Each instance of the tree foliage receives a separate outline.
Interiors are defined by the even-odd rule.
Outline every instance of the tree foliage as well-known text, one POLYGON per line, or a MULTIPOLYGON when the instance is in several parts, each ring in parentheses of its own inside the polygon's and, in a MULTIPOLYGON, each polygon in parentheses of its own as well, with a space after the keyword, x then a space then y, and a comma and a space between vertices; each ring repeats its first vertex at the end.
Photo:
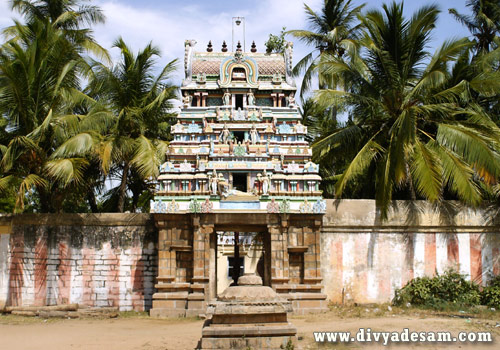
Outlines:
POLYGON ((351 120, 344 126, 317 139, 313 146, 318 159, 346 153, 351 155, 349 162, 332 176, 336 179, 336 196, 343 197, 350 183, 363 176, 374 183, 374 196, 381 210, 382 218, 386 217, 391 201, 395 197, 413 199, 421 198, 436 202, 455 197, 468 205, 477 206, 482 200, 482 187, 494 185, 500 172, 498 151, 500 131, 490 116, 477 102, 476 96, 490 96, 500 89, 498 73, 490 64, 493 57, 486 55, 473 62, 483 68, 464 71, 474 43, 465 38, 446 42, 433 54, 427 51, 431 35, 436 26, 439 10, 436 5, 422 6, 407 20, 403 15, 403 4, 394 2, 378 10, 368 11, 360 17, 362 31, 359 39, 360 49, 347 50, 344 55, 324 54, 317 66, 321 75, 333 75, 341 88, 317 90, 316 97, 320 105, 347 109, 351 120))
POLYGON ((268 39, 265 43, 266 49, 266 53, 270 54, 271 53, 283 53, 285 49, 286 42, 285 39, 285 35, 286 27, 283 27, 283 28, 279 35, 269 34, 269 38, 268 39))
POLYGON ((303 42, 313 47, 313 51, 309 53, 296 64, 293 71, 296 76, 303 74, 303 78, 301 88, 301 97, 311 89, 311 85, 313 81, 313 77, 317 77, 320 88, 328 87, 335 88, 335 76, 330 75, 326 76, 322 74, 317 68, 321 57, 326 54, 342 57, 346 49, 351 48, 356 45, 356 41, 359 30, 359 24, 356 20, 364 5, 356 6, 353 5, 353 0, 325 0, 320 12, 316 12, 305 3, 304 6, 310 30, 299 29, 286 32, 303 42))
POLYGON ((4 30, 7 40, 0 48, 0 191, 5 198, 0 205, 7 211, 14 207, 16 211, 31 210, 46 212, 79 211, 98 211, 104 195, 106 179, 120 178, 118 202, 110 210, 123 211, 131 190, 136 208, 144 191, 149 192, 148 180, 155 175, 165 150, 165 141, 168 135, 170 101, 175 95, 175 87, 166 82, 174 68, 174 61, 167 65, 158 76, 154 76, 155 59, 160 53, 150 44, 136 58, 120 38, 115 45, 122 51, 123 62, 112 67, 107 52, 93 39, 90 25, 104 22, 104 17, 100 9, 77 0, 27 1, 11 1, 12 8, 24 15, 25 23, 18 21, 4 30))

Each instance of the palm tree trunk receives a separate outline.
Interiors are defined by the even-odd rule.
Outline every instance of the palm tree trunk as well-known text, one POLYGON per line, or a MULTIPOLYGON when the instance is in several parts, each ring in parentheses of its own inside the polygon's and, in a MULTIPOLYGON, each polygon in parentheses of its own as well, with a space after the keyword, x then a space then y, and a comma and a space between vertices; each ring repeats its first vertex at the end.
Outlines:
POLYGON ((415 201, 417 199, 415 190, 408 163, 406 163, 405 168, 409 186, 411 200, 415 201))
POLYGON ((51 202, 49 192, 44 188, 37 188, 39 196, 40 204, 40 209, 41 213, 50 213, 51 211, 51 202))
POLYGON ((89 189, 87 193, 87 200, 88 202, 92 213, 98 213, 98 209, 96 201, 95 193, 94 193, 93 189, 89 189))
POLYGON ((136 210, 138 205, 139 197, 141 193, 136 191, 132 191, 132 199, 131 208, 131 212, 136 212, 136 210))
POLYGON ((120 185, 119 189, 119 193, 117 207, 117 211, 122 213, 123 211, 124 213, 124 205, 126 192, 126 188, 128 177, 128 172, 130 165, 128 161, 126 161, 124 166, 120 185))

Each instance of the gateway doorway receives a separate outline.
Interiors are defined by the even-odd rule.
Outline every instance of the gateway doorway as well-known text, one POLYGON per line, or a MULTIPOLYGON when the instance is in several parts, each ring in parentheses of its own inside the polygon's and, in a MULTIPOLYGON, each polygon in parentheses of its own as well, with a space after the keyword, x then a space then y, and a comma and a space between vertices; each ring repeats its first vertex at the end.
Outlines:
MULTIPOLYGON (((235 285, 240 276, 246 273, 255 273, 263 279, 265 285, 269 278, 270 271, 266 274, 265 253, 266 252, 265 245, 267 232, 245 232, 223 231, 217 231, 217 256, 216 260, 217 282, 216 290, 218 295, 231 285, 235 285)), ((269 271, 271 266, 268 266, 269 271)))

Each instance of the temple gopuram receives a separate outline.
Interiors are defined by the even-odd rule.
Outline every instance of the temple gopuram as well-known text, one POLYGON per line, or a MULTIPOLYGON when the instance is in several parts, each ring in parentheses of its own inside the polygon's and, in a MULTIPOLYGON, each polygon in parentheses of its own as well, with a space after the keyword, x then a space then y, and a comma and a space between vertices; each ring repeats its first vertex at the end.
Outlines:
POLYGON ((302 123, 295 98, 296 86, 292 78, 292 63, 293 43, 287 43, 284 53, 258 53, 254 42, 249 52, 243 52, 239 41, 234 52, 229 52, 224 41, 221 52, 214 52, 211 42, 203 53, 195 51, 196 41, 188 39, 185 43, 184 71, 185 77, 181 85, 182 107, 175 124, 171 128, 172 137, 165 163, 161 165, 154 200, 151 205, 159 232, 159 274, 151 314, 158 316, 203 314, 208 302, 215 299, 230 283, 237 284, 238 276, 250 272, 260 275, 265 286, 269 286, 290 300, 296 312, 325 310, 325 296, 321 291, 319 244, 319 230, 326 204, 321 195, 318 165, 312 162, 312 152, 306 139, 307 129, 302 123), (234 244, 234 250, 221 247, 221 237, 229 237, 234 244), (240 241, 243 236, 248 238, 246 246, 240 241))

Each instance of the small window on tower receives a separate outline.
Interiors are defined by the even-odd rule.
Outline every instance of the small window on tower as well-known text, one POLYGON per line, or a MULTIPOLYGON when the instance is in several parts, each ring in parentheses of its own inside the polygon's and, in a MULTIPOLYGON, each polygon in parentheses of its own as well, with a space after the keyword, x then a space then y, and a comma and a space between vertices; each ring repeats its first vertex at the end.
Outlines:
POLYGON ((234 68, 232 74, 232 80, 237 81, 246 81, 246 73, 244 69, 245 68, 234 68))
POLYGON ((244 140, 244 131, 233 131, 234 139, 235 137, 236 142, 242 142, 243 144, 244 140))
POLYGON ((236 109, 243 108, 243 95, 241 94, 235 94, 235 107, 236 109))

